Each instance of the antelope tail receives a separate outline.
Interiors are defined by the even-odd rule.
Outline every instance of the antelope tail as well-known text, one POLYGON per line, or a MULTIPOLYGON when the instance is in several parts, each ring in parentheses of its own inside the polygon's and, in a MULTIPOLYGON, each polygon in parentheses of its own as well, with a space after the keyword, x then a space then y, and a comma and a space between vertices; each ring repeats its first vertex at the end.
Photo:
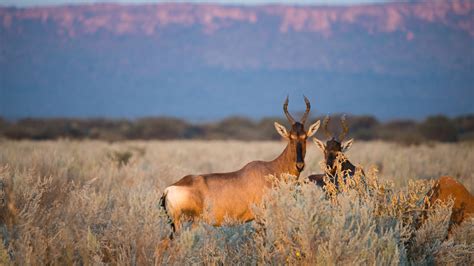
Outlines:
POLYGON ((176 232, 176 228, 174 223, 173 220, 169 214, 167 209, 166 206, 166 199, 167 193, 166 190, 160 199, 160 205, 163 209, 167 216, 168 220, 167 223, 171 226, 172 232, 169 237, 171 241, 174 237, 174 233, 176 232))

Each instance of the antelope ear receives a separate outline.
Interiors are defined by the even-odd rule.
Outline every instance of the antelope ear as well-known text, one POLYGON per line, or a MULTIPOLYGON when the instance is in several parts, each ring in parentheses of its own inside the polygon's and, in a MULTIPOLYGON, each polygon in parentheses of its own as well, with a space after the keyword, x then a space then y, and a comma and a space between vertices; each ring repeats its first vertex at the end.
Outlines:
POLYGON ((311 137, 316 133, 320 126, 320 120, 318 120, 318 121, 311 125, 308 130, 307 133, 307 137, 311 137))
POLYGON ((289 137, 288 133, 285 127, 280 124, 276 122, 274 122, 274 125, 276 130, 283 138, 288 139, 289 137))
POLYGON ((344 152, 348 151, 351 147, 353 143, 354 139, 351 139, 349 140, 342 145, 342 152, 344 152))
POLYGON ((313 140, 313 141, 323 153, 325 152, 325 148, 326 148, 324 143, 320 140, 314 137, 313 140))

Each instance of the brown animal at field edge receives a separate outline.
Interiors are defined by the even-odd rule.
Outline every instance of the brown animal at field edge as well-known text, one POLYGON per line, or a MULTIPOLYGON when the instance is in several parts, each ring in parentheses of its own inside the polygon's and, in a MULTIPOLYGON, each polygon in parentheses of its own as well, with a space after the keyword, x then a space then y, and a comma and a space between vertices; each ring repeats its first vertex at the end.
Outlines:
POLYGON ((474 217, 474 196, 470 194, 468 190, 459 182, 453 178, 449 176, 441 176, 436 182, 432 189, 427 193, 429 205, 432 205, 436 203, 436 201, 447 202, 451 197, 454 202, 452 209, 452 213, 450 219, 450 231, 453 227, 452 226, 461 224, 465 220, 470 217, 474 217))

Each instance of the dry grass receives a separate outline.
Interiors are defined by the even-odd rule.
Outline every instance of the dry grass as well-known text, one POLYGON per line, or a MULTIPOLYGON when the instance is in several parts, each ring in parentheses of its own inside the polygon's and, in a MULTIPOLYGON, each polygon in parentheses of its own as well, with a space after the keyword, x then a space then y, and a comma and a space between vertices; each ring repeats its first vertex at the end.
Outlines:
MULTIPOLYGON (((158 202, 165 186, 190 173, 203 173, 235 170, 254 159, 268 160, 278 156, 285 144, 276 142, 197 141, 141 142, 108 143, 92 141, 23 142, 3 141, 0 145, 0 181, 3 187, 0 197, 0 232, 3 243, 0 247, 0 264, 38 265, 49 264, 123 264, 142 265, 158 263, 169 264, 197 263, 216 264, 244 263, 249 264, 401 264, 414 263, 467 264, 474 259, 474 218, 454 230, 450 239, 446 238, 450 211, 449 206, 433 206, 428 214, 428 221, 420 227, 418 223, 424 196, 430 185, 427 179, 447 175, 455 176, 473 193, 474 187, 474 146, 468 143, 405 147, 381 142, 356 143, 348 155, 352 162, 364 165, 367 186, 354 182, 341 186, 342 193, 328 195, 312 184, 286 176, 283 181, 275 180, 275 186, 268 194, 261 206, 253 206, 257 217, 256 222, 242 225, 217 228, 201 223, 194 228, 183 230, 167 248, 164 244, 171 230, 158 202)), ((315 146, 308 142, 307 167, 302 176, 321 172, 319 162, 323 158, 315 146)))

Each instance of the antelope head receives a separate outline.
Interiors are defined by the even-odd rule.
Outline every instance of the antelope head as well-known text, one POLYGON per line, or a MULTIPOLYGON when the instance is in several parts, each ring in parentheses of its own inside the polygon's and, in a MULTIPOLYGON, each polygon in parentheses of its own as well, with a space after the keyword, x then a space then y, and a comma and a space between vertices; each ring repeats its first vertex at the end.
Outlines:
POLYGON ((311 106, 309 101, 305 96, 304 98, 306 105, 306 110, 302 117, 300 121, 295 121, 295 120, 288 111, 288 96, 283 106, 284 112, 287 118, 291 125, 291 130, 288 132, 286 128, 280 124, 276 122, 274 124, 276 129, 279 134, 289 142, 287 149, 289 149, 289 154, 295 158, 290 158, 292 165, 294 162, 298 174, 304 169, 305 165, 304 158, 305 158, 307 138, 313 136, 317 131, 320 125, 320 121, 319 120, 310 126, 306 132, 304 125, 309 114, 311 106))
POLYGON ((323 122, 322 127, 325 134, 328 139, 325 144, 324 142, 316 138, 312 139, 322 152, 323 152, 325 161, 326 161, 326 165, 332 168, 334 162, 339 154, 345 152, 349 150, 353 143, 353 139, 347 140, 349 141, 343 142, 348 132, 348 127, 346 123, 346 119, 344 115, 341 119, 341 123, 342 131, 337 138, 328 130, 328 126, 330 119, 327 115, 323 122))

